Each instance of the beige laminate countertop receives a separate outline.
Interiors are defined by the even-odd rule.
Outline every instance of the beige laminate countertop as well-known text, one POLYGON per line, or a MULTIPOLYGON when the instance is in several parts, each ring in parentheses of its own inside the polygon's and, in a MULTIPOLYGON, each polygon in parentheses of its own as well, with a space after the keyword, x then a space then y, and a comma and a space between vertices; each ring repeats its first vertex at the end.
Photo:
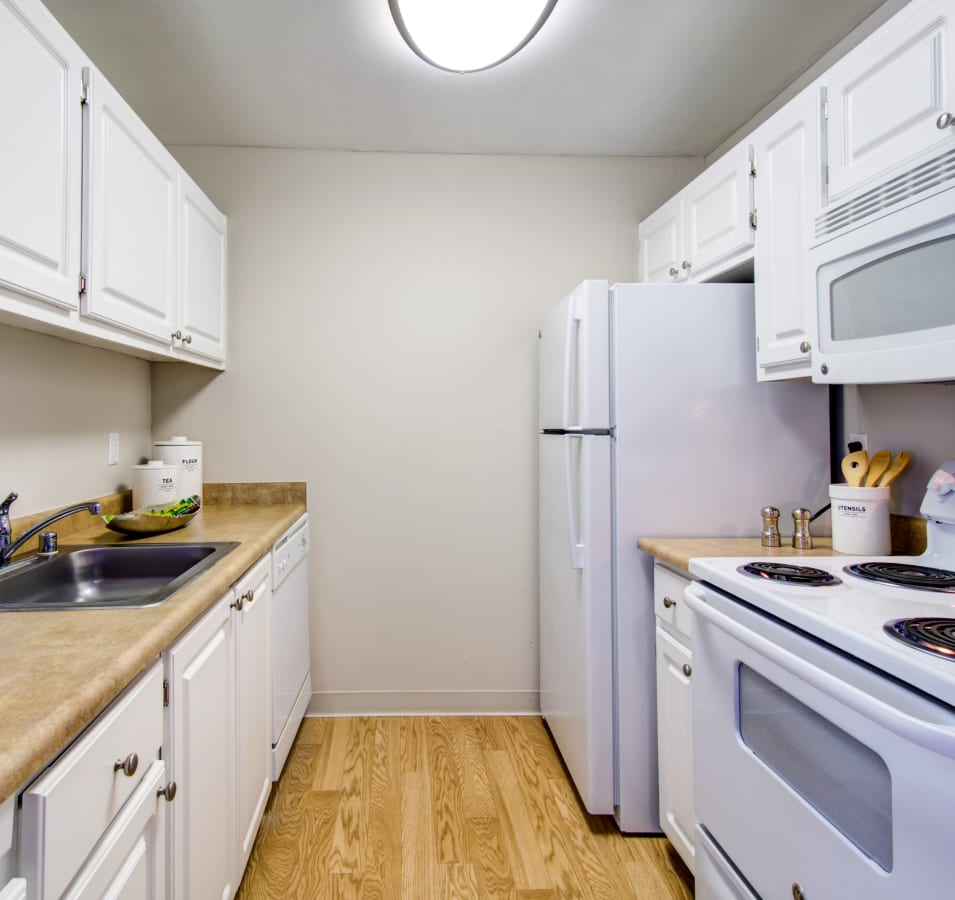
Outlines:
MULTIPOLYGON (((152 608, 113 610, 80 610, 0 613, 0 802, 6 799, 80 733, 110 701, 237 581, 307 509, 303 500, 285 496, 286 502, 262 502, 238 491, 232 496, 222 496, 220 505, 207 505, 187 529, 136 541, 150 543, 236 541, 241 544, 163 604, 152 608)), ((97 518, 97 523, 60 539, 61 545, 118 543, 131 540, 106 529, 97 518)))
POLYGON ((687 571, 691 558, 710 557, 748 557, 753 560, 777 557, 803 557, 840 555, 832 549, 831 537, 814 537, 812 550, 798 550, 786 545, 776 548, 762 547, 759 538, 665 538, 645 537, 638 540, 638 548, 660 560, 687 571))

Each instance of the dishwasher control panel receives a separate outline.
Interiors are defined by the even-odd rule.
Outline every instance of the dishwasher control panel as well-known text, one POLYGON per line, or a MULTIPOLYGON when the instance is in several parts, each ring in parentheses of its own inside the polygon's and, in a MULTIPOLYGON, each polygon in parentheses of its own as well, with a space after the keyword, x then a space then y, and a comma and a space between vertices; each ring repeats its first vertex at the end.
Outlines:
POLYGON ((274 591, 284 579, 307 554, 309 545, 309 532, 307 514, 295 524, 273 547, 272 554, 272 585, 274 591))

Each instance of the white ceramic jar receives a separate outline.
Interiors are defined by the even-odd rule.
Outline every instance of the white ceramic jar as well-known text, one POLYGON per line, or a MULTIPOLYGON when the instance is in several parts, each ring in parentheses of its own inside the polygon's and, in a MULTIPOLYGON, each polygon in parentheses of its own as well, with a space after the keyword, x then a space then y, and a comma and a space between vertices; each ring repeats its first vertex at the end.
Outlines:
POLYGON ((832 546, 837 552, 865 556, 877 556, 888 555, 891 551, 891 538, 889 509, 890 487, 855 487, 843 484, 832 484, 829 488, 831 504, 832 546))
POLYGON ((138 509, 145 506, 169 506, 179 500, 179 467, 176 463, 170 464, 158 458, 133 467, 132 492, 133 509, 138 509))
POLYGON ((185 436, 172 436, 166 440, 154 441, 153 446, 153 457, 169 464, 176 464, 179 468, 179 499, 198 495, 201 503, 203 484, 202 457, 203 445, 201 441, 190 440, 185 436))

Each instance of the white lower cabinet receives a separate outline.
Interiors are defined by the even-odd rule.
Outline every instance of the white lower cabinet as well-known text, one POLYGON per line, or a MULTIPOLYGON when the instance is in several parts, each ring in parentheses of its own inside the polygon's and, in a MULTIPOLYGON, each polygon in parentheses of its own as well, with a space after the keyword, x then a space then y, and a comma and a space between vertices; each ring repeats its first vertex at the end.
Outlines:
POLYGON ((238 888, 271 790, 270 561, 266 555, 188 631, 164 653, 168 691, 166 758, 178 789, 170 820, 168 897, 180 900, 230 900, 238 888))
POLYGON ((19 830, 20 844, 19 874, 26 877, 29 900, 52 900, 56 898, 119 897, 161 898, 164 894, 165 862, 163 821, 166 802, 165 765, 161 757, 163 720, 161 663, 157 662, 114 701, 93 725, 22 793, 19 830))
POLYGON ((694 833, 697 823, 693 802, 692 707, 691 698, 692 661, 691 646, 691 618, 683 598, 683 589, 690 583, 689 579, 658 563, 654 571, 654 603, 657 616, 656 644, 658 758, 660 813, 661 827, 690 870, 695 871, 694 833))
POLYGON ((26 900, 27 895, 25 879, 19 878, 13 878, 0 890, 0 900, 26 900))

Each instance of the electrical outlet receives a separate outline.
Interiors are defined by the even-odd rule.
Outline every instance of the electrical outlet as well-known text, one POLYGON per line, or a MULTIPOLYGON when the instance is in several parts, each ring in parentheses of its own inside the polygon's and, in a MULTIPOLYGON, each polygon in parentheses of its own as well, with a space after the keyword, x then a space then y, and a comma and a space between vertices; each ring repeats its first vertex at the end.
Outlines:
POLYGON ((849 434, 847 440, 847 445, 854 442, 858 442, 862 444, 862 449, 868 451, 868 445, 869 435, 866 433, 862 433, 858 434, 849 434))
POLYGON ((119 465, 119 433, 109 433, 108 438, 108 465, 119 465))

